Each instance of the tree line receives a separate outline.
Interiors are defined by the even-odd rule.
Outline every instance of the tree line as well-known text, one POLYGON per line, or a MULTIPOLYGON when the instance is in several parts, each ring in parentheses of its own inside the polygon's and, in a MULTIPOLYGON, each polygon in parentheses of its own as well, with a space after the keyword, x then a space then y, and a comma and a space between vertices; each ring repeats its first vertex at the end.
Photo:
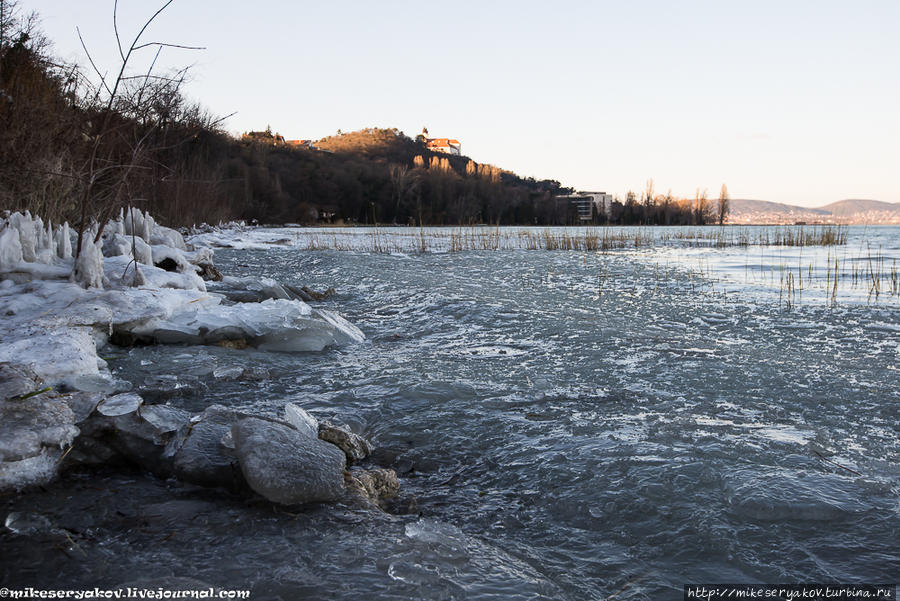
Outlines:
POLYGON ((655 194, 653 179, 647 181, 645 190, 639 196, 630 189, 623 199, 616 197, 612 202, 607 215, 598 215, 596 219, 599 223, 606 223, 624 225, 696 225, 723 224, 728 218, 730 199, 726 185, 722 184, 718 198, 710 199, 706 190, 697 189, 693 197, 675 197, 670 190, 665 194, 655 194))
MULTIPOLYGON (((134 58, 144 52, 155 58, 172 45, 143 41, 146 30, 171 1, 165 3, 132 39, 124 35, 113 20, 122 62, 110 69, 98 68, 85 45, 91 69, 86 71, 55 58, 34 14, 23 14, 14 0, 0 1, 0 208, 31 211, 57 223, 67 220, 81 229, 92 220, 101 223, 127 205, 152 212, 160 222, 173 226, 240 219, 271 223, 320 223, 425 225, 488 223, 494 224, 563 225, 573 222, 572 206, 555 198, 573 191, 554 180, 535 180, 464 157, 433 152, 399 130, 372 128, 326 137, 310 148, 299 148, 261 138, 240 140, 222 130, 222 120, 182 94, 186 70, 162 73, 135 70, 134 58)), ((715 204, 699 193, 693 202, 652 194, 652 181, 641 197, 631 193, 613 203, 603 222, 679 224, 715 222, 715 204)))

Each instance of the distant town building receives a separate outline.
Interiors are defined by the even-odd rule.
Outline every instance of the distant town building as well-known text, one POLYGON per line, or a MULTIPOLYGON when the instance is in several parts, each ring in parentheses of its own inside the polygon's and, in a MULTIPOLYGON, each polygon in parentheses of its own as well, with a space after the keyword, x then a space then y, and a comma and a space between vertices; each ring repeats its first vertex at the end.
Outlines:
POLYGON ((586 191, 579 191, 573 194, 560 195, 555 198, 567 199, 574 210, 578 221, 584 223, 592 222, 596 217, 603 216, 609 219, 611 212, 611 204, 613 199, 611 195, 604 192, 586 191))

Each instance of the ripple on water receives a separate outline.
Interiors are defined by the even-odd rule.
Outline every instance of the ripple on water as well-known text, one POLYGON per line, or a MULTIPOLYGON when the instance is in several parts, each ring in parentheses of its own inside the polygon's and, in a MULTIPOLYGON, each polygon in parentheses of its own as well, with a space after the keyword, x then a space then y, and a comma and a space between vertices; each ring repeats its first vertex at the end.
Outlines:
POLYGON ((366 343, 321 353, 287 354, 206 347, 148 347, 116 351, 109 366, 146 401, 197 411, 212 403, 279 416, 289 401, 319 417, 347 423, 376 442, 376 462, 399 471, 405 515, 369 515, 346 508, 309 508, 288 512, 257 502, 142 476, 97 475, 46 491, 3 499, 6 513, 35 513, 42 533, 28 535, 6 528, 0 535, 0 579, 35 584, 35 565, 64 585, 125 582, 138 573, 154 577, 195 577, 219 585, 249 586, 262 597, 357 599, 361 592, 379 599, 678 599, 684 582, 892 581, 900 571, 895 532, 900 532, 897 356, 900 314, 889 305, 796 306, 789 311, 748 284, 722 294, 714 286, 658 250, 603 254, 503 251, 401 257, 289 249, 218 252, 222 270, 240 276, 264 276, 317 289, 334 286, 339 294, 323 303, 364 329, 366 343), (84 551, 84 557, 58 534, 62 529, 84 551))

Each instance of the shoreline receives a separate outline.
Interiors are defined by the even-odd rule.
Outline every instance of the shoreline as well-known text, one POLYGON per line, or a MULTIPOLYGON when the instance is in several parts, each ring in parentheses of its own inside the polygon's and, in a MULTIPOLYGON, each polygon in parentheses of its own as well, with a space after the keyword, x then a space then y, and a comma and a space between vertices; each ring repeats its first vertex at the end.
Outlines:
POLYGON ((0 249, 0 309, 6 315, 0 331, 0 365, 4 378, 0 408, 0 491, 16 492, 53 482, 62 472, 86 466, 111 465, 124 460, 165 478, 173 475, 191 483, 255 492, 277 503, 296 504, 317 501, 335 501, 350 495, 377 508, 380 498, 399 491, 395 473, 375 468, 347 470, 371 454, 372 445, 345 427, 318 421, 298 406, 288 403, 281 421, 233 411, 212 404, 196 415, 161 404, 150 404, 130 390, 130 384, 114 377, 98 350, 110 343, 213 344, 237 350, 251 346, 263 351, 306 352, 363 341, 363 332, 334 312, 309 306, 310 294, 263 279, 223 277, 212 265, 212 251, 206 247, 189 247, 176 231, 156 225, 148 215, 110 222, 103 239, 77 261, 72 258, 68 227, 53 229, 26 213, 4 219, 0 249), (280 436, 283 454, 305 458, 278 477, 266 471, 280 436), (139 239, 148 251, 134 256, 139 239))

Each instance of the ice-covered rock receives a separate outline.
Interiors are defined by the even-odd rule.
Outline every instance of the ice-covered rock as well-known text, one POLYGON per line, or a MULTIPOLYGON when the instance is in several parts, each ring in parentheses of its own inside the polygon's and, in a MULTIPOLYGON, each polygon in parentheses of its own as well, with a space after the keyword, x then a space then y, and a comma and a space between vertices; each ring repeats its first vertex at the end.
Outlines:
POLYGON ((243 484, 243 479, 232 444, 224 444, 231 432, 232 424, 243 416, 218 404, 209 407, 179 432, 167 452, 173 455, 175 476, 188 482, 206 486, 221 486, 227 488, 237 488, 243 484))
POLYGON ((162 435, 176 432, 189 422, 189 415, 183 410, 164 405, 143 405, 140 409, 140 417, 151 425, 162 435))
POLYGON ((228 340, 244 340, 262 350, 294 352, 305 351, 320 351, 329 346, 340 346, 364 340, 364 336, 360 330, 339 316, 328 311, 314 310, 301 301, 271 300, 256 304, 240 304, 229 306, 195 306, 173 314, 167 318, 154 318, 142 323, 132 324, 126 329, 134 335, 163 343, 213 344, 228 340))
POLYGON ((80 430, 74 425, 74 414, 63 400, 48 397, 43 393, 26 399, 0 400, 0 491, 19 490, 34 485, 46 484, 56 476, 58 463, 66 448, 71 445, 80 430))
POLYGON ((127 238, 123 235, 108 232, 103 236, 102 252, 105 257, 132 255, 131 249, 132 245, 127 238))
POLYGON ((152 245, 159 245, 171 247, 183 250, 187 249, 184 239, 180 233, 173 229, 156 224, 152 217, 148 215, 145 219, 145 223, 149 221, 150 225, 150 233, 148 242, 152 245))
POLYGON ((330 288, 323 292, 317 292, 304 286, 298 287, 278 282, 270 278, 239 277, 225 276, 211 288, 234 302, 260 302, 271 299, 298 300, 306 302, 321 301, 326 299, 335 294, 334 288, 330 288))
POLYGON ((0 400, 5 400, 23 396, 39 390, 41 384, 36 374, 29 367, 18 365, 13 365, 9 363, 0 363, 0 400))
POLYGON ((109 417, 113 417, 123 415, 137 411, 143 402, 143 399, 138 395, 134 393, 124 393, 109 397, 99 404, 97 411, 101 414, 109 417))
MULTIPOLYGON (((189 343, 231 343, 236 349, 251 344, 261 349, 277 351, 313 351, 363 340, 363 333, 338 315, 309 308, 298 291, 273 282, 258 286, 247 282, 264 302, 242 305, 224 305, 222 295, 208 293, 199 273, 220 278, 212 266, 212 252, 205 248, 190 251, 178 231, 158 226, 149 214, 132 209, 106 225, 99 241, 96 221, 84 230, 78 259, 72 259, 73 235, 66 223, 56 227, 26 213, 8 215, 0 221, 0 337, 0 379, 0 489, 15 489, 50 481, 60 466, 126 461, 163 476, 176 474, 184 480, 206 485, 245 487, 244 473, 252 474, 259 492, 281 502, 329 501, 343 493, 344 454, 336 447, 318 439, 316 421, 299 408, 286 412, 293 425, 259 418, 234 428, 235 421, 246 422, 248 417, 223 408, 210 408, 191 423, 188 413, 163 405, 151 405, 110 374, 106 362, 97 355, 97 347, 113 340, 189 343), (56 387, 55 392, 22 398, 48 384, 56 387), (295 472, 283 481, 273 482, 273 473, 295 472), (39 403, 44 413, 42 423, 32 409, 39 403), (8 414, 13 409, 33 413, 8 414)), ((266 369, 248 370, 237 367, 209 371, 221 378, 267 378, 266 369)), ((179 375, 175 387, 189 376, 179 375)))
MULTIPOLYGON (((171 476, 173 469, 172 457, 167 451, 177 432, 189 423, 190 416, 185 410, 161 405, 142 407, 138 410, 112 415, 105 415, 100 412, 101 407, 79 426, 83 432, 76 442, 75 448, 67 459, 67 466, 84 464, 91 465, 124 462, 135 465, 163 477, 171 476)), ((123 408, 134 403, 126 401, 121 404, 123 408)))
POLYGON ((283 285, 271 278, 261 278, 224 276, 221 281, 212 287, 215 291, 225 296, 230 300, 237 302, 246 302, 255 303, 267 300, 304 300, 292 287, 283 285))
POLYGON ((54 398, 47 398, 46 395, 37 395, 27 399, 0 401, 0 461, 15 461, 34 456, 40 453, 42 447, 49 447, 63 449, 70 445, 79 431, 74 424, 74 414, 64 401, 54 398))
POLYGON ((75 423, 78 424, 89 418, 101 401, 103 401, 106 397, 105 393, 85 391, 75 391, 59 396, 63 399, 73 412, 75 423))
POLYGON ((103 244, 103 255, 108 258, 111 257, 124 256, 136 259, 138 263, 145 265, 153 265, 153 254, 152 247, 139 237, 131 237, 116 233, 104 235, 103 244))
POLYGON ((18 328, 14 335, 19 337, 4 336, 3 344, 0 344, 0 362, 27 366, 46 382, 52 384, 74 375, 97 374, 99 370, 96 352, 96 343, 89 328, 73 327, 47 330, 32 326, 18 328))
POLYGON ((290 504, 336 501, 345 493, 343 473, 345 466, 345 455, 334 446, 300 432, 290 426, 256 418, 244 418, 232 425, 232 436, 242 472, 248 484, 256 492, 275 503, 290 504))
POLYGON ((162 245, 151 245, 153 264, 158 267, 167 271, 176 271, 180 273, 196 273, 196 271, 185 255, 183 251, 170 246, 162 245))
POLYGON ((20 535, 34 535, 39 533, 51 531, 54 527, 51 521, 45 516, 29 512, 12 512, 7 515, 4 525, 10 532, 20 535))
POLYGON ((19 491, 34 486, 40 486, 50 483, 57 477, 59 460, 62 456, 61 452, 47 448, 43 448, 40 454, 17 461, 0 462, 0 491, 19 491))
POLYGON ((369 455, 373 449, 371 443, 361 436, 352 432, 350 429, 344 426, 339 426, 326 421, 318 423, 318 436, 320 439, 330 443, 338 447, 345 453, 348 464, 357 463, 369 455))
MULTIPOLYGON (((206 291, 206 285, 193 268, 185 272, 169 271, 150 264, 140 266, 140 270, 145 282, 144 286, 152 288, 192 290, 206 291)), ((131 286, 127 276, 134 271, 134 262, 129 254, 105 258, 104 265, 106 279, 112 285, 131 286)))
POLYGON ((301 433, 307 436, 314 438, 318 437, 319 425, 315 417, 302 408, 295 404, 290 403, 285 406, 285 420, 301 433))

